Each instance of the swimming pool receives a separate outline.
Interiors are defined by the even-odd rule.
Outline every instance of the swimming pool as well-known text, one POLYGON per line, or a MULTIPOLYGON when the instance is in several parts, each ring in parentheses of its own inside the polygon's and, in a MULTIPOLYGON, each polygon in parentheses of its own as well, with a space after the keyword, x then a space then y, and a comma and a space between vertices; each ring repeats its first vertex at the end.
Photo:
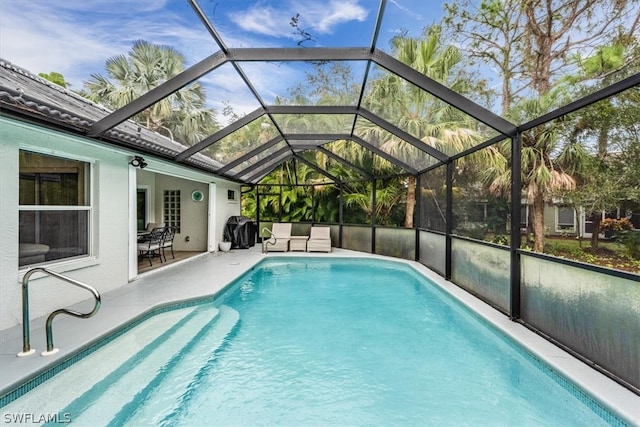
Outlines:
POLYGON ((308 259, 270 259, 243 277, 212 304, 182 306, 147 320, 66 370, 3 408, 3 413, 18 413, 26 408, 39 390, 82 389, 78 396, 60 397, 60 405, 42 408, 42 412, 69 415, 75 422, 103 420, 97 424, 220 425, 461 425, 608 425, 622 422, 449 297, 406 265, 384 261, 308 259), (105 357, 100 354, 110 347, 121 350, 105 357), (84 371, 77 375, 71 374, 77 365, 84 371))

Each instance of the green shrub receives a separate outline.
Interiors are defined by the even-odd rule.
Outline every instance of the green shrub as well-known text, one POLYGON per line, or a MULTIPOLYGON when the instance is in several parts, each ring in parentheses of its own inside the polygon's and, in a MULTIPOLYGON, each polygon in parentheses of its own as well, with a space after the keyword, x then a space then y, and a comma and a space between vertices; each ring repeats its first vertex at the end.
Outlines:
POLYGON ((491 240, 491 242, 496 244, 503 245, 509 245, 509 240, 508 236, 504 235, 495 235, 491 240))
POLYGON ((478 226, 478 227, 467 228, 464 232, 468 237, 478 240, 483 240, 486 234, 487 234, 487 230, 486 227, 482 226, 478 226))
POLYGON ((634 230, 628 230, 620 232, 620 237, 618 242, 623 245, 628 256, 634 259, 640 259, 640 231, 634 230))

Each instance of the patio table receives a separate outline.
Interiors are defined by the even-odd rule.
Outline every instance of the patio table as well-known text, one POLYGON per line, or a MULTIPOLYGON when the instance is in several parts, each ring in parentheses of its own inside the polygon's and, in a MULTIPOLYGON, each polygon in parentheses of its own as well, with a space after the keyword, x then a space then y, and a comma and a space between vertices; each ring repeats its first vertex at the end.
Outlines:
POLYGON ((290 236, 289 247, 290 251, 295 251, 297 250, 302 251, 306 251, 307 241, 309 237, 307 236, 290 236))

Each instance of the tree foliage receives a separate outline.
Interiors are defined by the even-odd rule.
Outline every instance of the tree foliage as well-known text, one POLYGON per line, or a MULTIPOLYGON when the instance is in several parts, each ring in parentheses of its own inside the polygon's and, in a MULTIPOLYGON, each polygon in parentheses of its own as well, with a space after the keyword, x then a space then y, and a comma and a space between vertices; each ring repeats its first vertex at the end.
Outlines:
POLYGON ((66 82, 64 76, 60 73, 53 71, 49 73, 39 73, 38 75, 43 78, 62 87, 67 88, 71 85, 70 84, 66 82))
MULTIPOLYGON (((105 65, 107 76, 94 73, 84 85, 86 97, 113 110, 121 108, 184 71, 186 61, 184 55, 172 47, 152 44, 142 40, 135 41, 129 53, 108 58, 105 65)), ((150 129, 187 145, 192 145, 208 136, 219 128, 214 110, 206 106, 206 97, 204 88, 196 81, 182 88, 136 115, 133 119, 150 129)))
MULTIPOLYGON (((640 24, 637 1, 623 2, 615 0, 530 0, 526 1, 498 0, 483 0, 477 3, 466 0, 456 0, 446 4, 447 15, 444 20, 449 29, 449 36, 455 41, 479 64, 492 66, 497 72, 492 78, 499 82, 502 113, 517 124, 524 123, 566 103, 578 92, 574 86, 577 81, 587 82, 587 75, 577 76, 580 67, 589 71, 591 80, 601 81, 609 75, 619 73, 631 64, 625 57, 635 58, 636 54, 628 51, 620 41, 630 39, 640 24)), ((562 120, 540 126, 522 135, 522 175, 523 193, 531 207, 535 240, 534 250, 543 251, 545 237, 544 208, 556 192, 574 191, 579 170, 586 159, 586 151, 575 138, 567 138, 566 124, 562 120)), ((496 189, 508 181, 504 177, 508 171, 493 167, 495 174, 491 185, 496 189)))

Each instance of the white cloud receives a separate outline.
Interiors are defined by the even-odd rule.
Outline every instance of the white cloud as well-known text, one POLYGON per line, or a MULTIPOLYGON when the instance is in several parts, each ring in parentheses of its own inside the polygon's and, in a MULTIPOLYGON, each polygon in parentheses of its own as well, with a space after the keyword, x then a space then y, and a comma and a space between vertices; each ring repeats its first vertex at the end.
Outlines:
POLYGON ((34 73, 55 71, 62 73, 73 89, 81 89, 83 81, 88 79, 91 73, 104 74, 104 62, 110 57, 128 52, 134 40, 143 39, 153 43, 166 44, 174 47, 185 54, 189 65, 201 60, 219 49, 194 14, 179 15, 169 10, 162 10, 165 0, 139 2, 117 1, 115 7, 113 1, 87 1, 71 0, 59 5, 48 2, 25 2, 0 0, 0 57, 34 73), (144 3, 142 10, 138 3, 144 3))
POLYGON ((315 22, 318 24, 311 24, 311 28, 315 29, 320 33, 333 33, 336 26, 340 24, 352 21, 364 21, 367 17, 368 13, 366 9, 359 5, 357 0, 340 1, 338 0, 331 0, 328 4, 321 2, 312 3, 306 6, 304 13, 305 21, 311 23, 315 22))
POLYGON ((352 21, 364 21, 368 15, 368 11, 363 7, 359 5, 358 0, 330 0, 328 3, 324 1, 307 1, 303 3, 289 2, 289 5, 276 7, 260 5, 255 5, 248 9, 241 12, 235 12, 229 15, 230 20, 246 31, 273 37, 297 38, 290 23, 293 16, 300 13, 300 27, 309 32, 314 31, 321 34, 328 34, 333 33, 338 25, 352 21))
MULTIPOLYGON (((260 107, 259 103, 233 67, 229 64, 225 64, 202 78, 198 81, 206 88, 208 103, 218 111, 220 120, 224 122, 225 118, 221 114, 226 102, 230 105, 236 114, 245 115, 260 107)), ((304 79, 304 72, 292 65, 275 63, 242 63, 241 67, 265 103, 272 104, 276 96, 288 96, 288 90, 298 82, 304 79)))
POLYGON ((235 113, 239 115, 244 115, 260 107, 259 103, 242 80, 236 70, 229 63, 202 77, 199 81, 206 90, 208 104, 217 110, 219 120, 224 120, 222 113, 226 103, 230 105, 235 113))
POLYGON ((395 0, 390 0, 391 5, 392 4, 402 11, 408 14, 413 18, 417 20, 422 20, 423 17, 420 13, 419 15, 413 7, 413 9, 406 6, 401 5, 399 1, 395 0))
MULTIPOLYGON (((64 0, 55 4, 54 7, 59 10, 63 9, 72 10, 76 12, 91 12, 100 11, 105 14, 113 13, 118 14, 125 10, 130 14, 141 13, 147 13, 164 9, 170 0, 145 0, 141 1, 121 0, 64 0)), ((15 3, 21 3, 16 0, 15 3)))
POLYGON ((93 38, 83 29, 79 26, 74 24, 67 16, 59 12, 47 13, 36 5, 24 4, 20 2, 3 2, 0 17, 0 56, 34 73, 56 71, 61 73, 76 86, 80 83, 76 81, 81 70, 104 63, 104 59, 115 53, 113 43, 106 45, 93 38))
MULTIPOLYGON (((0 57, 34 73, 55 71, 61 73, 75 90, 79 90, 92 73, 105 74, 104 64, 109 57, 128 53, 134 40, 143 39, 153 43, 167 44, 184 53, 189 66, 220 50, 214 41, 187 4, 173 0, 147 0, 140 2, 125 0, 66 0, 61 2, 37 1, 0 0, 0 57)), ((229 46, 278 45, 276 40, 264 40, 265 33, 297 39, 288 21, 299 10, 306 29, 314 29, 315 33, 335 31, 341 23, 365 20, 368 12, 354 0, 336 0, 301 2, 297 0, 286 0, 286 5, 271 9, 253 8, 243 15, 247 28, 252 28, 251 34, 232 30, 224 42, 229 46)), ((237 113, 244 114, 254 110, 259 105, 232 67, 222 67, 202 78, 202 84, 211 87, 208 93, 210 103, 222 112, 222 101, 228 101, 237 113)), ((277 96, 288 96, 288 90, 304 78, 304 73, 295 64, 270 64, 244 63, 243 67, 267 104, 277 96)), ((215 25, 228 30, 229 22, 224 20, 215 25)))
POLYGON ((304 67, 304 64, 288 63, 243 63, 242 67, 248 77, 265 102, 269 104, 273 103, 276 97, 288 97, 290 89, 305 78, 304 72, 300 69, 304 67))
POLYGON ((291 13, 281 9, 275 9, 271 7, 254 6, 248 10, 241 12, 232 13, 229 17, 234 23, 244 30, 250 32, 275 37, 293 37, 289 22, 291 18, 291 13))

